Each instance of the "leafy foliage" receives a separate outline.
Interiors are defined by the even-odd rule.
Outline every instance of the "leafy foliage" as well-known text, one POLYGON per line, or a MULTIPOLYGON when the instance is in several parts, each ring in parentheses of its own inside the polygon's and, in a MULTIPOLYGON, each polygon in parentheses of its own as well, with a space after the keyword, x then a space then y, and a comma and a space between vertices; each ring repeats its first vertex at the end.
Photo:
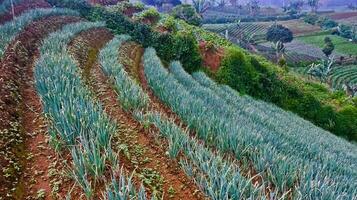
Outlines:
POLYGON ((275 24, 270 27, 269 28, 266 35, 267 40, 275 43, 279 41, 284 42, 282 43, 287 43, 292 41, 293 39, 293 33, 287 28, 281 25, 275 24))
POLYGON ((171 14, 174 18, 181 19, 185 21, 189 24, 197 26, 201 25, 202 18, 201 17, 192 6, 192 5, 187 4, 183 4, 173 8, 171 14))
MULTIPOLYGON (((249 163, 259 174, 266 184, 274 183, 276 190, 272 195, 276 198, 284 195, 288 189, 296 199, 320 199, 326 196, 333 199, 343 195, 348 199, 354 196, 356 187, 350 185, 352 179, 356 179, 355 170, 351 170, 357 161, 355 156, 347 152, 356 151, 355 146, 323 130, 288 112, 269 104, 255 100, 246 96, 239 96, 235 91, 228 87, 218 85, 201 73, 194 73, 192 77, 184 71, 178 62, 173 62, 168 71, 164 68, 151 48, 145 51, 144 59, 145 75, 147 76, 148 82, 155 94, 186 122, 189 127, 194 129, 198 137, 214 147, 220 152, 229 153, 241 161, 243 166, 249 163), (333 164, 326 168, 326 162, 333 164), (329 148, 334 142, 335 149, 329 148), (354 160, 351 164, 350 158, 354 160), (329 173, 333 171, 338 173, 329 173)), ((189 175, 193 170, 187 167, 189 175)))
POLYGON ((13 20, 15 21, 8 22, 0 26, 0 58, 2 57, 4 53, 6 48, 9 44, 24 27, 33 21, 42 17, 48 16, 65 15, 70 15, 77 16, 80 14, 77 12, 72 10, 59 8, 54 8, 56 9, 38 9, 30 10, 18 17, 13 20))

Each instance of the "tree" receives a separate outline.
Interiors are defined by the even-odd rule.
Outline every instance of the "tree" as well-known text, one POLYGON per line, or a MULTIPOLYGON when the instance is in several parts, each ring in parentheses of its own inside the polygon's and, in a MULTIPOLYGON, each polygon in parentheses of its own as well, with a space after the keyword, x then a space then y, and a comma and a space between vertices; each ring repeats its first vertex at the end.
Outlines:
POLYGON ((269 28, 267 32, 266 37, 268 41, 276 43, 276 42, 280 41, 283 43, 288 43, 292 41, 293 39, 293 33, 287 28, 281 25, 275 24, 270 27, 269 28))
POLYGON ((209 9, 213 4, 214 3, 209 0, 192 0, 193 5, 196 10, 196 12, 200 14, 201 15, 209 9))
POLYGON ((247 4, 248 10, 249 8, 250 13, 252 16, 256 16, 258 12, 260 9, 259 0, 249 0, 249 2, 247 4))
POLYGON ((324 41, 325 43, 325 44, 322 50, 323 52, 326 56, 327 57, 329 57, 331 55, 335 48, 334 43, 333 45, 332 41, 330 37, 325 37, 324 41))
POLYGON ((198 26, 200 25, 202 20, 200 16, 196 11, 192 5, 187 4, 184 4, 174 7, 171 13, 171 15, 175 18, 181 19, 185 21, 190 24, 198 26))
POLYGON ((309 66, 310 68, 307 73, 312 76, 316 77, 317 78, 322 82, 326 82, 326 81, 332 70, 334 64, 334 60, 333 56, 332 59, 330 56, 330 58, 322 60, 321 61, 320 63, 314 63, 309 66))
POLYGON ((308 0, 308 2, 307 2, 310 7, 311 7, 311 11, 315 13, 317 11, 319 4, 319 0, 308 0))
POLYGON ((285 12, 289 14, 290 15, 292 15, 300 13, 304 4, 304 1, 302 0, 294 0, 290 2, 288 6, 283 7, 284 11, 285 12))
POLYGON ((287 28, 281 25, 280 25, 275 24, 270 27, 269 28, 266 35, 266 39, 271 42, 272 42, 274 46, 272 47, 275 49, 277 58, 277 62, 279 60, 281 56, 284 52, 285 48, 284 43, 288 43, 292 41, 293 39, 293 33, 287 28))

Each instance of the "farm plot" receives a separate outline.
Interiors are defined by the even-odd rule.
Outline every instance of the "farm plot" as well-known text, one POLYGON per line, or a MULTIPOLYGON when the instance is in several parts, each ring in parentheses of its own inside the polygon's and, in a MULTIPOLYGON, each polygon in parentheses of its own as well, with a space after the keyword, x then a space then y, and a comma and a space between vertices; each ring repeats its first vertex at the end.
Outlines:
POLYGON ((13 21, 12 22, 8 22, 1 26, 0 31, 0 59, 2 58, 5 51, 5 50, 9 44, 22 29, 33 21, 39 19, 43 17, 49 16, 68 15, 77 16, 80 14, 77 12, 72 10, 66 9, 56 8, 58 9, 38 9, 30 10, 20 16, 13 21))
POLYGON ((307 44, 313 45, 320 48, 323 48, 324 44, 324 38, 328 36, 329 37, 330 37, 332 41, 335 46, 335 52, 340 54, 351 55, 357 55, 357 46, 355 43, 351 42, 350 42, 346 39, 335 35, 323 34, 320 34, 316 35, 312 35, 295 38, 298 40, 307 44))
POLYGON ((357 84, 357 66, 355 65, 351 66, 347 66, 335 67, 332 71, 329 80, 331 84, 332 87, 336 89, 343 89, 344 84, 357 84))
POLYGON ((269 26, 264 24, 250 23, 240 23, 239 25, 235 23, 232 23, 228 24, 207 24, 203 25, 203 28, 210 31, 218 33, 222 35, 225 35, 227 29, 230 37, 233 37, 239 39, 243 38, 251 40, 258 42, 265 41, 265 35, 269 26))
POLYGON ((78 60, 84 71, 88 71, 85 76, 92 81, 88 82, 93 91, 97 94, 98 98, 102 103, 108 116, 119 125, 120 131, 114 137, 117 148, 125 146, 125 153, 122 157, 121 160, 125 167, 131 171, 135 169, 133 176, 134 180, 138 180, 143 182, 145 186, 152 195, 160 196, 164 195, 164 198, 179 199, 185 198, 190 199, 202 199, 199 192, 195 192, 194 184, 187 179, 182 171, 178 170, 179 166, 173 160, 169 160, 165 154, 165 143, 156 143, 160 141, 151 134, 156 131, 152 129, 147 130, 132 118, 130 113, 136 110, 141 110, 148 106, 148 101, 147 97, 136 83, 131 80, 121 64, 119 64, 118 56, 119 48, 130 37, 124 36, 116 37, 112 40, 99 52, 96 51, 101 48, 97 44, 103 44, 103 35, 105 43, 112 37, 108 37, 108 31, 104 29, 85 32, 71 42, 74 44, 72 51, 78 60), (100 64, 96 62, 95 52, 99 53, 99 58, 100 64))
POLYGON ((328 15, 331 19, 336 20, 341 20, 353 17, 356 17, 357 16, 357 12, 355 11, 353 12, 341 12, 333 13, 328 15))
POLYGON ((278 195, 289 194, 296 198, 307 199, 317 199, 328 196, 334 199, 343 194, 348 199, 357 197, 355 187, 344 182, 356 179, 356 171, 351 168, 356 166, 357 157, 345 152, 357 151, 355 146, 333 135, 290 113, 285 112, 274 106, 245 97, 239 97, 231 88, 218 86, 202 74, 194 75, 195 79, 184 72, 179 63, 172 63, 170 73, 164 68, 152 49, 148 49, 144 56, 145 75, 151 88, 158 97, 175 111, 187 125, 195 130, 198 137, 216 148, 221 152, 229 152, 245 166, 251 165, 262 178, 266 186, 274 185, 274 194, 278 195), (311 176, 316 169, 321 174, 311 176), (327 163, 334 164, 325 169, 327 163), (329 148, 333 142, 336 148, 329 148), (334 180, 332 185, 328 180, 334 180), (338 172, 332 175, 331 171, 338 172), (317 156, 321 160, 316 160, 317 156), (311 184, 315 182, 320 184, 311 184))
MULTIPOLYGON (((217 24, 204 24, 203 27, 205 29, 223 35, 225 35, 226 30, 228 30, 229 35, 238 39, 245 38, 245 39, 250 38, 257 43, 266 41, 265 36, 266 38, 266 33, 268 29, 274 22, 246 22, 238 24, 237 23, 217 24)), ((308 24, 305 23, 299 20, 290 20, 286 21, 278 21, 277 23, 282 25, 288 28, 293 32, 294 36, 300 36, 319 32, 321 29, 320 27, 308 24)))
MULTIPOLYGON (((42 8, 49 8, 51 7, 49 3, 44 0, 23 0, 14 6, 14 13, 15 17, 20 15, 24 12, 31 9, 42 8)), ((8 10, 7 12, 0 14, 0 24, 2 24, 13 19, 13 15, 12 10, 8 10)))
MULTIPOLYGON (((18 32, 16 30, 16 36, 8 46, 4 52, 4 57, 0 63, 0 102, 6 103, 6 106, 0 108, 1 121, 0 126, 0 163, 2 167, 2 172, 0 176, 0 193, 0 197, 6 196, 21 199, 36 195, 37 191, 41 190, 44 196, 49 196, 51 189, 49 189, 49 181, 47 177, 47 173, 50 168, 49 163, 49 157, 55 158, 51 152, 47 149, 43 132, 45 131, 44 121, 41 115, 41 105, 32 84, 33 78, 32 71, 34 62, 38 52, 38 47, 45 36, 68 23, 78 21, 79 17, 63 16, 52 16, 31 23, 18 32), (36 171, 42 173, 35 173, 36 171)), ((7 26, 0 26, 1 31, 7 26)))

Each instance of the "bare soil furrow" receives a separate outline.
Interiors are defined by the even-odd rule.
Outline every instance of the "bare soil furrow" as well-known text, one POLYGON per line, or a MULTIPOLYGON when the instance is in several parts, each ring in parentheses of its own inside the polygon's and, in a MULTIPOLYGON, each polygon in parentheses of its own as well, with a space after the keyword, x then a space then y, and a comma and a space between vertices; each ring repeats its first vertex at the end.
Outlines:
POLYGON ((120 160, 127 170, 131 171, 135 170, 134 179, 142 181, 152 196, 153 192, 159 196, 163 195, 164 199, 203 199, 203 195, 187 177, 181 169, 176 161, 169 159, 166 154, 167 144, 158 137, 157 132, 154 127, 144 127, 133 118, 130 113, 125 112, 120 105, 118 101, 117 95, 110 80, 104 74, 98 62, 92 62, 97 60, 99 49, 103 47, 113 36, 107 31, 103 30, 95 30, 84 32, 74 40, 71 44, 70 50, 73 54, 82 68, 83 74, 87 83, 95 94, 104 107, 105 111, 110 117, 114 121, 119 125, 119 132, 115 136, 113 144, 115 149, 122 152, 120 160), (77 54, 81 51, 81 55, 77 54), (97 53, 95 56, 93 52, 97 53))
POLYGON ((50 199, 51 189, 50 182, 48 174, 51 163, 56 156, 48 146, 45 134, 46 128, 42 113, 41 102, 35 90, 33 72, 35 61, 39 54, 39 47, 43 39, 50 33, 60 29, 64 24, 75 22, 81 19, 77 17, 65 16, 54 16, 35 21, 28 25, 14 40, 8 47, 4 56, 0 63, 0 163, 2 167, 2 171, 0 175, 0 196, 4 199, 33 199, 37 197, 44 199, 50 199))

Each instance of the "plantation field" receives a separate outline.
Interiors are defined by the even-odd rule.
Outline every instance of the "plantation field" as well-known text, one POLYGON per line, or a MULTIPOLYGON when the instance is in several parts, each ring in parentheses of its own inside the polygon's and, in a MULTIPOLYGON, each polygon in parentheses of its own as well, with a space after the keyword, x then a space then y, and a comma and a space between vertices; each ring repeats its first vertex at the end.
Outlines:
POLYGON ((328 36, 329 37, 331 38, 333 43, 335 46, 335 51, 338 53, 348 55, 357 55, 357 44, 350 42, 346 39, 335 35, 323 34, 315 35, 305 36, 297 38, 297 40, 304 42, 304 43, 313 45, 317 47, 322 48, 324 44, 324 38, 328 36))
MULTIPOLYGON (((351 65, 347 66, 335 66, 331 72, 330 73, 328 79, 328 83, 331 87, 332 88, 338 90, 343 90, 345 84, 350 84, 352 85, 357 84, 357 66, 355 65, 351 65)), ((306 76, 308 75, 307 73, 309 69, 308 67, 299 67, 297 68, 292 68, 292 70, 298 73, 306 76)))
MULTIPOLYGON (((204 29, 224 35, 225 35, 227 29, 230 36, 238 39, 242 37, 248 38, 258 43, 266 41, 265 36, 266 38, 266 33, 268 29, 275 22, 243 22, 238 25, 237 23, 215 24, 204 24, 203 27, 204 29)), ((289 20, 287 21, 278 21, 277 23, 287 27, 293 32, 294 36, 300 36, 318 32, 322 30, 320 27, 308 24, 305 23, 299 20, 289 20)))
MULTIPOLYGON (((151 27, 126 16, 93 6, 83 1, 73 2, 58 0, 45 1, 53 8, 38 8, 20 11, 15 19, 6 20, 0 27, 0 161, 2 169, 0 176, 0 199, 53 199, 154 200, 159 199, 182 200, 231 200, 276 199, 319 200, 330 199, 353 200, 357 198, 357 145, 333 134, 294 114, 269 103, 242 94, 228 86, 215 81, 202 71, 186 72, 183 63, 194 65, 192 53, 185 44, 196 39, 178 34, 177 41, 170 41, 172 35, 156 35, 151 27), (160 37, 173 46, 161 49, 164 44, 155 42, 160 37), (181 48, 180 55, 175 53, 176 48, 181 48), (166 55, 165 60, 158 55, 166 55), (171 51, 175 55, 167 55, 171 51)), ((337 88, 341 79, 355 81, 356 66, 350 66, 343 69, 335 69, 337 88)), ((244 57, 243 52, 235 69, 252 60, 260 64, 254 57, 244 57)), ((262 29, 244 23, 244 32, 253 33, 262 29)), ((89 1, 93 3, 110 4, 115 1, 89 1)), ((240 35, 232 27, 232 34, 240 35)), ((290 53, 290 58, 295 59, 296 54, 290 53)), ((189 69, 200 69, 198 65, 189 69)), ((268 70, 261 65, 260 70, 268 70)))

